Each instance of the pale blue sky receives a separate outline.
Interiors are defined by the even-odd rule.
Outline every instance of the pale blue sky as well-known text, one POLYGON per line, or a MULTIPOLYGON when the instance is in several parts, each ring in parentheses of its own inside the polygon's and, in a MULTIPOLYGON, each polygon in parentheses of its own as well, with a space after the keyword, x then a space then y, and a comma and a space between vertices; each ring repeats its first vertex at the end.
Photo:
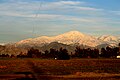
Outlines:
POLYGON ((105 34, 111 35, 115 35, 119 36, 120 34, 120 0, 0 0, 0 43, 9 42, 14 42, 19 41, 23 39, 31 38, 45 35, 48 36, 52 36, 60 34, 66 32, 70 31, 75 30, 92 35, 98 36, 101 35, 105 34))

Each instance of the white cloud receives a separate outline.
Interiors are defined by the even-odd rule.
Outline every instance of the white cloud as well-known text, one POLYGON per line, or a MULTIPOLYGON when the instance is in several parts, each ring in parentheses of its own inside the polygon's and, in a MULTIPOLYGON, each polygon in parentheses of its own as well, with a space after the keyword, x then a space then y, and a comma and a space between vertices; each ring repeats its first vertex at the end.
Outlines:
POLYGON ((0 12, 0 16, 8 16, 21 17, 28 17, 26 16, 21 14, 9 12, 5 11, 7 12, 0 12))
POLYGON ((85 14, 91 14, 89 13, 94 12, 100 11, 103 9, 99 9, 92 7, 87 6, 87 3, 78 1, 66 1, 50 2, 44 2, 46 1, 40 2, 41 1, 35 2, 33 2, 29 3, 31 2, 26 2, 22 0, 20 1, 21 0, 17 0, 16 4, 15 2, 16 1, 12 0, 10 1, 14 1, 13 3, 4 3, 0 5, 0 9, 2 13, 3 12, 7 11, 8 13, 10 12, 11 14, 11 12, 15 13, 18 12, 24 14, 25 12, 25 14, 27 13, 28 15, 32 13, 34 14, 35 13, 44 12, 48 12, 48 14, 51 10, 54 14, 54 12, 58 14, 63 13, 68 14, 72 12, 75 13, 81 13, 83 12, 85 14))
MULTIPOLYGON (((59 20, 63 21, 67 20, 65 21, 72 21, 79 24, 80 22, 84 22, 92 24, 96 24, 98 25, 100 23, 104 24, 106 21, 106 23, 109 22, 113 22, 113 20, 109 20, 104 18, 104 16, 100 17, 97 17, 102 14, 99 12, 103 12, 104 14, 104 10, 102 9, 97 8, 89 6, 88 5, 89 3, 78 1, 72 1, 68 0, 70 1, 64 0, 64 1, 48 2, 45 1, 41 2, 42 1, 29 2, 22 0, 17 0, 17 3, 16 1, 15 3, 16 0, 12 0, 10 1, 14 1, 13 3, 6 3, 0 4, 0 16, 10 16, 19 17, 23 17, 29 20, 35 18, 36 18, 36 20, 50 21, 54 20, 55 21, 59 20), (89 16, 81 16, 81 14, 86 14, 89 16), (68 15, 71 13, 73 13, 72 15, 68 15), (77 12, 78 16, 75 15, 77 12), (92 14, 92 18, 91 16, 92 14)), ((119 14, 120 12, 116 11, 118 12, 113 12, 119 14)))
MULTIPOLYGON (((99 11, 104 9, 99 9, 92 7, 87 6, 88 3, 77 1, 60 1, 58 2, 52 2, 44 4, 43 2, 41 9, 42 10, 54 10, 67 11, 65 10, 69 11, 73 11, 77 10, 80 11, 78 10, 91 11, 99 11)), ((77 13, 76 11, 75 13, 77 13)))
POLYGON ((76 5, 83 4, 85 2, 75 1, 62 1, 58 2, 58 3, 66 5, 76 5))
MULTIPOLYGON (((106 22, 109 21, 104 18, 102 17, 97 17, 97 13, 95 12, 98 12, 98 14, 101 10, 101 13, 103 9, 99 9, 94 7, 87 6, 88 3, 79 1, 63 1, 51 2, 47 2, 43 1, 41 6, 40 7, 41 2, 40 1, 32 3, 23 1, 24 0, 17 0, 17 3, 13 2, 15 3, 4 3, 0 5, 0 16, 6 16, 23 17, 27 19, 28 20, 32 20, 30 19, 37 18, 34 20, 53 21, 59 21, 57 20, 66 21, 72 21, 77 23, 82 22, 97 24, 102 22, 106 22), (80 16, 80 14, 87 14, 88 16, 80 16), (73 13, 73 15, 69 15, 69 13, 73 13), (74 14, 78 13, 79 15, 77 16, 74 14), (48 13, 51 11, 53 11, 52 13, 48 13), (90 16, 91 16, 91 15, 95 17, 88 17, 90 16)), ((10 0, 13 1, 15 0, 10 0)))
POLYGON ((100 9, 89 7, 75 7, 76 9, 80 10, 84 10, 97 11, 102 11, 104 9, 100 9))
POLYGON ((120 17, 120 11, 109 11, 112 13, 116 15, 119 15, 120 17))
POLYGON ((77 23, 81 22, 85 22, 92 23, 104 21, 103 19, 95 18, 83 18, 72 16, 59 15, 53 14, 36 14, 38 15, 34 14, 26 14, 11 12, 6 12, 8 11, 4 12, 0 12, 0 15, 3 16, 9 16, 18 17, 31 18, 36 18, 36 20, 44 20, 48 21, 49 20, 50 21, 55 20, 59 20, 66 21, 64 20, 69 21, 70 21, 79 22, 77 23))

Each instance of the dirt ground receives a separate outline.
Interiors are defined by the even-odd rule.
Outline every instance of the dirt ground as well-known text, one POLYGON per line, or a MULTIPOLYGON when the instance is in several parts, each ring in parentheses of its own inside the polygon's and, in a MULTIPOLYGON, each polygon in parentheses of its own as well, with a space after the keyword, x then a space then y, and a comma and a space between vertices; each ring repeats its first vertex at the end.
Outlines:
POLYGON ((17 74, 12 74, 0 75, 0 80, 120 80, 120 74, 113 74, 103 73, 99 74, 93 73, 80 73, 80 75, 34 75, 34 76, 30 74, 26 76, 27 75, 22 74, 16 75, 17 74))
POLYGON ((51 60, 45 59, 1 59, 0 62, 0 80, 120 80, 120 60, 118 59, 80 59, 62 60, 51 60))

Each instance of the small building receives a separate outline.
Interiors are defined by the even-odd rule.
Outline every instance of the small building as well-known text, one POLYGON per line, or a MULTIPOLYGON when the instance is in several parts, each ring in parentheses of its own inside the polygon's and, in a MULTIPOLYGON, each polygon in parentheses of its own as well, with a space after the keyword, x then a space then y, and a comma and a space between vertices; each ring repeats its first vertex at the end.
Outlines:
POLYGON ((120 55, 118 55, 117 58, 120 58, 120 55))

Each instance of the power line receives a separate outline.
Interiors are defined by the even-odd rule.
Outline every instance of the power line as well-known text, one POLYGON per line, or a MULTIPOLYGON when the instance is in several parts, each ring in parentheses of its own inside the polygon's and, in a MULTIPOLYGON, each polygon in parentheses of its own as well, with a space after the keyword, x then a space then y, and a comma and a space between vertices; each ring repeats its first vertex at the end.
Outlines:
POLYGON ((43 1, 41 0, 40 0, 40 4, 39 5, 37 10, 36 8, 36 13, 34 17, 35 22, 34 23, 32 31, 33 37, 34 37, 36 33, 35 32, 36 29, 34 28, 37 28, 37 18, 39 18, 39 12, 42 8, 43 1))

